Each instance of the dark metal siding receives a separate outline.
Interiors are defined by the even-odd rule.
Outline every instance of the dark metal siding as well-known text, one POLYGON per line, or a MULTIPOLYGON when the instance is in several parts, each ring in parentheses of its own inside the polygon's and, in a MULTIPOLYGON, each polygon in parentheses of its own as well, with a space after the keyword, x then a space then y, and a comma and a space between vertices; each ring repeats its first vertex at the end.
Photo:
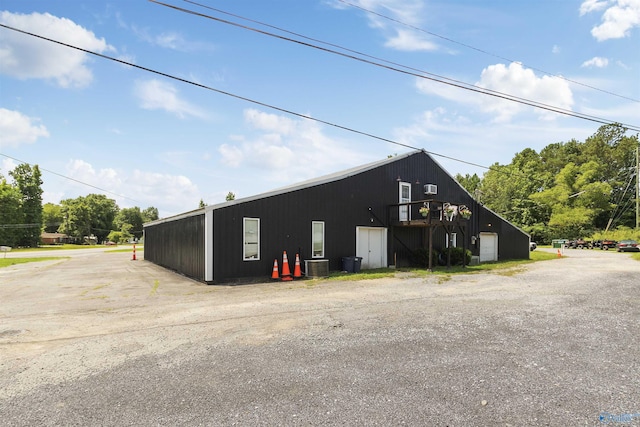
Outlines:
MULTIPOLYGON (((483 231, 495 231, 499 233, 499 251, 502 258, 528 258, 528 236, 486 211, 446 172, 424 152, 416 153, 342 179, 248 201, 240 201, 213 209, 213 282, 218 283, 270 278, 275 258, 281 270, 283 250, 288 254, 290 270, 294 270, 295 256, 299 253, 302 267, 305 259, 311 259, 312 221, 323 221, 325 225, 325 259, 329 260, 329 270, 339 270, 342 266, 342 257, 356 255, 356 227, 388 227, 388 248, 387 259, 390 264, 397 260, 399 266, 410 264, 412 251, 427 244, 425 228, 391 227, 389 205, 399 203, 399 181, 412 183, 412 201, 424 200, 423 184, 436 184, 438 188, 438 199, 468 206, 474 212, 465 232, 466 245, 477 256, 480 244, 470 245, 471 236, 483 231), (260 218, 260 260, 243 261, 243 219, 245 218, 260 218), (490 220, 493 228, 486 230, 486 225, 490 220)), ((200 280, 204 280, 204 214, 197 216, 145 227, 145 258, 200 280)), ((441 227, 433 232, 435 249, 444 247, 444 231, 441 227)), ((458 234, 458 245, 463 246, 462 234, 458 234)), ((412 215, 418 218, 417 205, 412 215)))
POLYGON ((145 227, 144 259, 173 270, 200 281, 204 281, 204 214, 179 219, 174 221, 165 222, 145 227))
POLYGON ((498 237, 498 260, 521 259, 527 259, 530 257, 529 248, 529 241, 530 237, 521 230, 501 218, 494 213, 486 209, 483 209, 480 218, 480 231, 483 232, 497 233, 498 237))
MULTIPOLYGON (((214 235, 215 241, 214 282, 224 282, 254 277, 268 278, 272 272, 273 262, 276 258, 281 269, 283 251, 287 251, 291 272, 294 268, 295 254, 299 253, 303 267, 305 259, 311 259, 311 221, 325 221, 325 255, 331 270, 340 270, 342 257, 355 255, 356 243, 355 231, 358 226, 391 228, 388 223, 388 205, 398 203, 399 191, 398 177, 403 181, 412 183, 412 200, 424 200, 423 186, 427 183, 438 184, 438 198, 457 204, 466 204, 474 213, 478 214, 479 206, 460 185, 427 155, 420 152, 408 157, 344 179, 282 194, 228 206, 214 210, 214 235), (244 217, 260 218, 260 260, 242 261, 242 229, 244 217)), ((389 233, 387 259, 390 264, 397 258, 400 264, 408 264, 412 251, 426 244, 424 229, 396 229, 389 233)), ((470 246, 470 236, 479 232, 477 221, 471 220, 465 235, 468 247, 477 253, 477 246, 470 246)), ((434 233, 434 247, 443 247, 445 241, 444 230, 439 230, 434 233)), ((462 246, 462 234, 457 243, 462 246)))

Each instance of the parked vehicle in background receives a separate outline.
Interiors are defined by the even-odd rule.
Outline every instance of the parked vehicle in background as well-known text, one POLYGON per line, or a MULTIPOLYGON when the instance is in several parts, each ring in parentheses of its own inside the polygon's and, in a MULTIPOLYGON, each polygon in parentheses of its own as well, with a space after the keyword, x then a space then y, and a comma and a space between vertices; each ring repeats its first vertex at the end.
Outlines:
POLYGON ((583 248, 591 249, 593 246, 592 242, 584 240, 585 239, 575 239, 577 240, 572 240, 567 243, 567 247, 568 247, 572 249, 585 249, 583 248))
POLYGON ((532 241, 530 243, 530 251, 534 251, 537 247, 537 243, 532 241))
POLYGON ((633 240, 621 240, 616 244, 616 248, 617 252, 621 252, 634 251, 640 252, 640 247, 637 241, 633 240))
POLYGON ((615 248, 617 243, 617 241, 609 239, 604 239, 602 240, 598 240, 593 243, 593 246, 602 250, 607 250, 610 248, 615 248))

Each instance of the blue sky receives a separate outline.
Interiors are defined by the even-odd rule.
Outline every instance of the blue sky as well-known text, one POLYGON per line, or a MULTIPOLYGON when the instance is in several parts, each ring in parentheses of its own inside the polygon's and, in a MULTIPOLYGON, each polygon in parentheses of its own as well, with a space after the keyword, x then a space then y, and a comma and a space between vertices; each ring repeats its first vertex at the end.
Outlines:
MULTIPOLYGON (((99 1, 0 0, 0 23, 222 91, 297 113, 293 115, 29 36, 0 27, 0 174, 6 176, 21 160, 43 168, 44 201, 54 203, 95 192, 114 198, 120 207, 157 207, 163 217, 197 208, 200 198, 207 204, 221 203, 230 190, 241 198, 387 157, 411 149, 302 117, 309 117, 445 156, 436 158, 451 174, 484 173, 485 169, 467 164, 509 163, 514 154, 528 147, 538 151, 550 143, 587 138, 602 124, 519 104, 366 63, 143 0, 99 1)), ((464 0, 272 0, 199 0, 200 5, 178 0, 165 0, 169 4, 341 52, 340 47, 397 64, 393 67, 445 78, 602 119, 640 126, 640 0, 543 0, 531 2, 464 0), (339 46, 329 46, 302 36, 339 46)))

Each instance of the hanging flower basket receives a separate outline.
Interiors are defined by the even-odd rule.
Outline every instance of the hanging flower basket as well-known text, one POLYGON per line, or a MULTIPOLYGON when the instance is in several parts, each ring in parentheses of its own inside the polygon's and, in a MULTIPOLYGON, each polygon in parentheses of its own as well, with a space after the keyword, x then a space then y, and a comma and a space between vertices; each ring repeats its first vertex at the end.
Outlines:
POLYGON ((449 207, 450 208, 445 208, 444 213, 445 217, 447 221, 452 221, 455 215, 455 211, 453 208, 449 207))
POLYGON ((470 219, 472 212, 468 209, 464 209, 466 210, 461 210, 460 213, 461 217, 466 220, 470 219))
POLYGON ((422 207, 419 209, 419 213, 424 217, 427 217, 429 215, 430 209, 426 207, 422 207))

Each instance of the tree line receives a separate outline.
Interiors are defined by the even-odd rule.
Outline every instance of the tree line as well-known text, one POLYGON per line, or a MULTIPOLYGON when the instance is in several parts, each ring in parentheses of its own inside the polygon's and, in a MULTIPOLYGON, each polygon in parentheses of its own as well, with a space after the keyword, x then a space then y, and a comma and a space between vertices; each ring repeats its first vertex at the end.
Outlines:
MULTIPOLYGON (((624 127, 615 124, 600 127, 596 133, 582 142, 575 140, 550 144, 538 152, 529 148, 515 154, 510 164, 502 165, 495 163, 480 178, 477 174, 457 175, 456 180, 481 203, 530 234, 533 240, 542 243, 550 243, 553 238, 583 238, 616 233, 621 236, 640 238, 638 230, 632 230, 636 223, 635 199, 636 153, 640 145, 638 135, 628 136, 624 127)), ((21 164, 9 173, 12 183, 0 174, 0 245, 32 247, 39 245, 41 231, 62 233, 79 243, 94 235, 98 242, 110 241, 119 242, 142 237, 142 223, 158 219, 158 209, 151 207, 142 210, 138 207, 120 209, 113 199, 97 194, 62 200, 60 204, 42 203, 41 173, 37 165, 21 164)), ((225 199, 232 200, 236 197, 230 192, 225 199)))
POLYGON ((141 238, 143 234, 143 223, 159 219, 158 208, 150 207, 142 210, 138 207, 120 209, 114 200, 100 194, 91 194, 71 199, 64 199, 58 204, 48 203, 42 204, 42 178, 38 165, 21 164, 8 174, 13 179, 9 182, 6 177, 0 175, 0 245, 20 247, 35 247, 39 245, 42 232, 65 234, 70 242, 77 243, 94 242, 100 243, 111 241, 118 243, 141 238))
POLYGON ((599 238, 616 233, 627 238, 637 237, 638 231, 632 230, 636 225, 636 197, 635 181, 637 177, 636 155, 639 145, 638 135, 628 136, 622 126, 614 124, 601 126, 597 132, 582 142, 575 140, 550 144, 538 152, 529 148, 515 154, 510 164, 502 165, 495 163, 480 177, 476 174, 463 176, 459 173, 455 179, 484 205, 524 230, 537 242, 550 243, 552 239, 561 238, 569 239, 594 237, 599 238))

